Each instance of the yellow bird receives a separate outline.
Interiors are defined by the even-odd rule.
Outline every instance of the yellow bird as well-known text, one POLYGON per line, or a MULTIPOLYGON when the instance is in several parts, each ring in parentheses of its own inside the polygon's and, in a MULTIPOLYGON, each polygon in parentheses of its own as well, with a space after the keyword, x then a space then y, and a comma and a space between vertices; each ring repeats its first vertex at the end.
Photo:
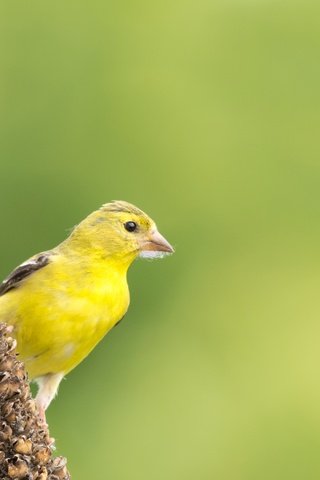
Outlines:
POLYGON ((93 212, 78 225, 67 239, 53 249, 34 256, 18 267, 0 284, 0 321, 13 325, 17 342, 17 349, 26 366, 30 378, 36 381, 39 387, 36 399, 41 416, 45 419, 45 411, 57 392, 59 384, 64 376, 84 359, 107 332, 123 318, 129 306, 129 292, 127 282, 127 269, 136 257, 157 257, 174 252, 173 248, 158 231, 154 221, 138 208, 124 201, 115 201, 104 205, 98 210, 93 212))

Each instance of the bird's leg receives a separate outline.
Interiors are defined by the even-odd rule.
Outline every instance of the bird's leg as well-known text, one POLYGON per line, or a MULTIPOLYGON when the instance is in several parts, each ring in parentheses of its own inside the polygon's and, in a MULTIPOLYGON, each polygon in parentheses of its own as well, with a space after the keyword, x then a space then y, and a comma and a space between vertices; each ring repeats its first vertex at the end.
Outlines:
POLYGON ((45 409, 39 405, 37 405, 38 409, 38 415, 42 423, 47 424, 46 420, 45 409))
POLYGON ((51 373, 46 375, 39 377, 35 379, 38 385, 38 391, 35 400, 38 408, 39 414, 40 419, 45 423, 46 423, 45 411, 48 407, 58 390, 59 385, 63 377, 63 373, 51 373))

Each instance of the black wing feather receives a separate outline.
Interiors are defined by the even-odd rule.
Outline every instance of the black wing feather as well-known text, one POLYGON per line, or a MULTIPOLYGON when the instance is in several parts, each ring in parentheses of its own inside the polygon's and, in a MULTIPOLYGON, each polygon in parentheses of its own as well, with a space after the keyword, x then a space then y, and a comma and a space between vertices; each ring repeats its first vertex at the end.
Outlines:
POLYGON ((50 261, 51 253, 45 252, 33 257, 28 261, 17 267, 0 285, 0 296, 15 288, 27 277, 36 271, 42 268, 47 265, 50 261))

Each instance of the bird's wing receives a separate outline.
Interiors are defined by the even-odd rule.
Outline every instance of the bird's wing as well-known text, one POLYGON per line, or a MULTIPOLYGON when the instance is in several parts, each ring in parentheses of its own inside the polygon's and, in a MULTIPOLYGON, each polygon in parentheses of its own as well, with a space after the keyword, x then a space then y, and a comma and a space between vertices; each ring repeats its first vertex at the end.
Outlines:
POLYGON ((50 258, 54 254, 51 252, 43 252, 31 258, 16 268, 0 285, 0 296, 15 288, 19 286, 22 281, 27 277, 36 271, 46 266, 50 262, 50 258))

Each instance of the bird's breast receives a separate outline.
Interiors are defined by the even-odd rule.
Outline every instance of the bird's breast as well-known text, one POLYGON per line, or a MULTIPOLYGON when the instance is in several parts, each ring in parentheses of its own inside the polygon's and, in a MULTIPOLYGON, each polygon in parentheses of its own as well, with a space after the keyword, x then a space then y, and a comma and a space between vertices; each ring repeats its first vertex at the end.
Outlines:
POLYGON ((129 305, 129 293, 126 281, 122 282, 95 282, 76 291, 73 295, 62 293, 62 298, 65 294, 65 299, 60 298, 60 302, 64 303, 64 311, 66 315, 70 314, 75 320, 77 317, 82 320, 76 323, 80 328, 82 332, 86 331, 88 336, 102 336, 106 333, 123 317, 127 310, 129 305))

